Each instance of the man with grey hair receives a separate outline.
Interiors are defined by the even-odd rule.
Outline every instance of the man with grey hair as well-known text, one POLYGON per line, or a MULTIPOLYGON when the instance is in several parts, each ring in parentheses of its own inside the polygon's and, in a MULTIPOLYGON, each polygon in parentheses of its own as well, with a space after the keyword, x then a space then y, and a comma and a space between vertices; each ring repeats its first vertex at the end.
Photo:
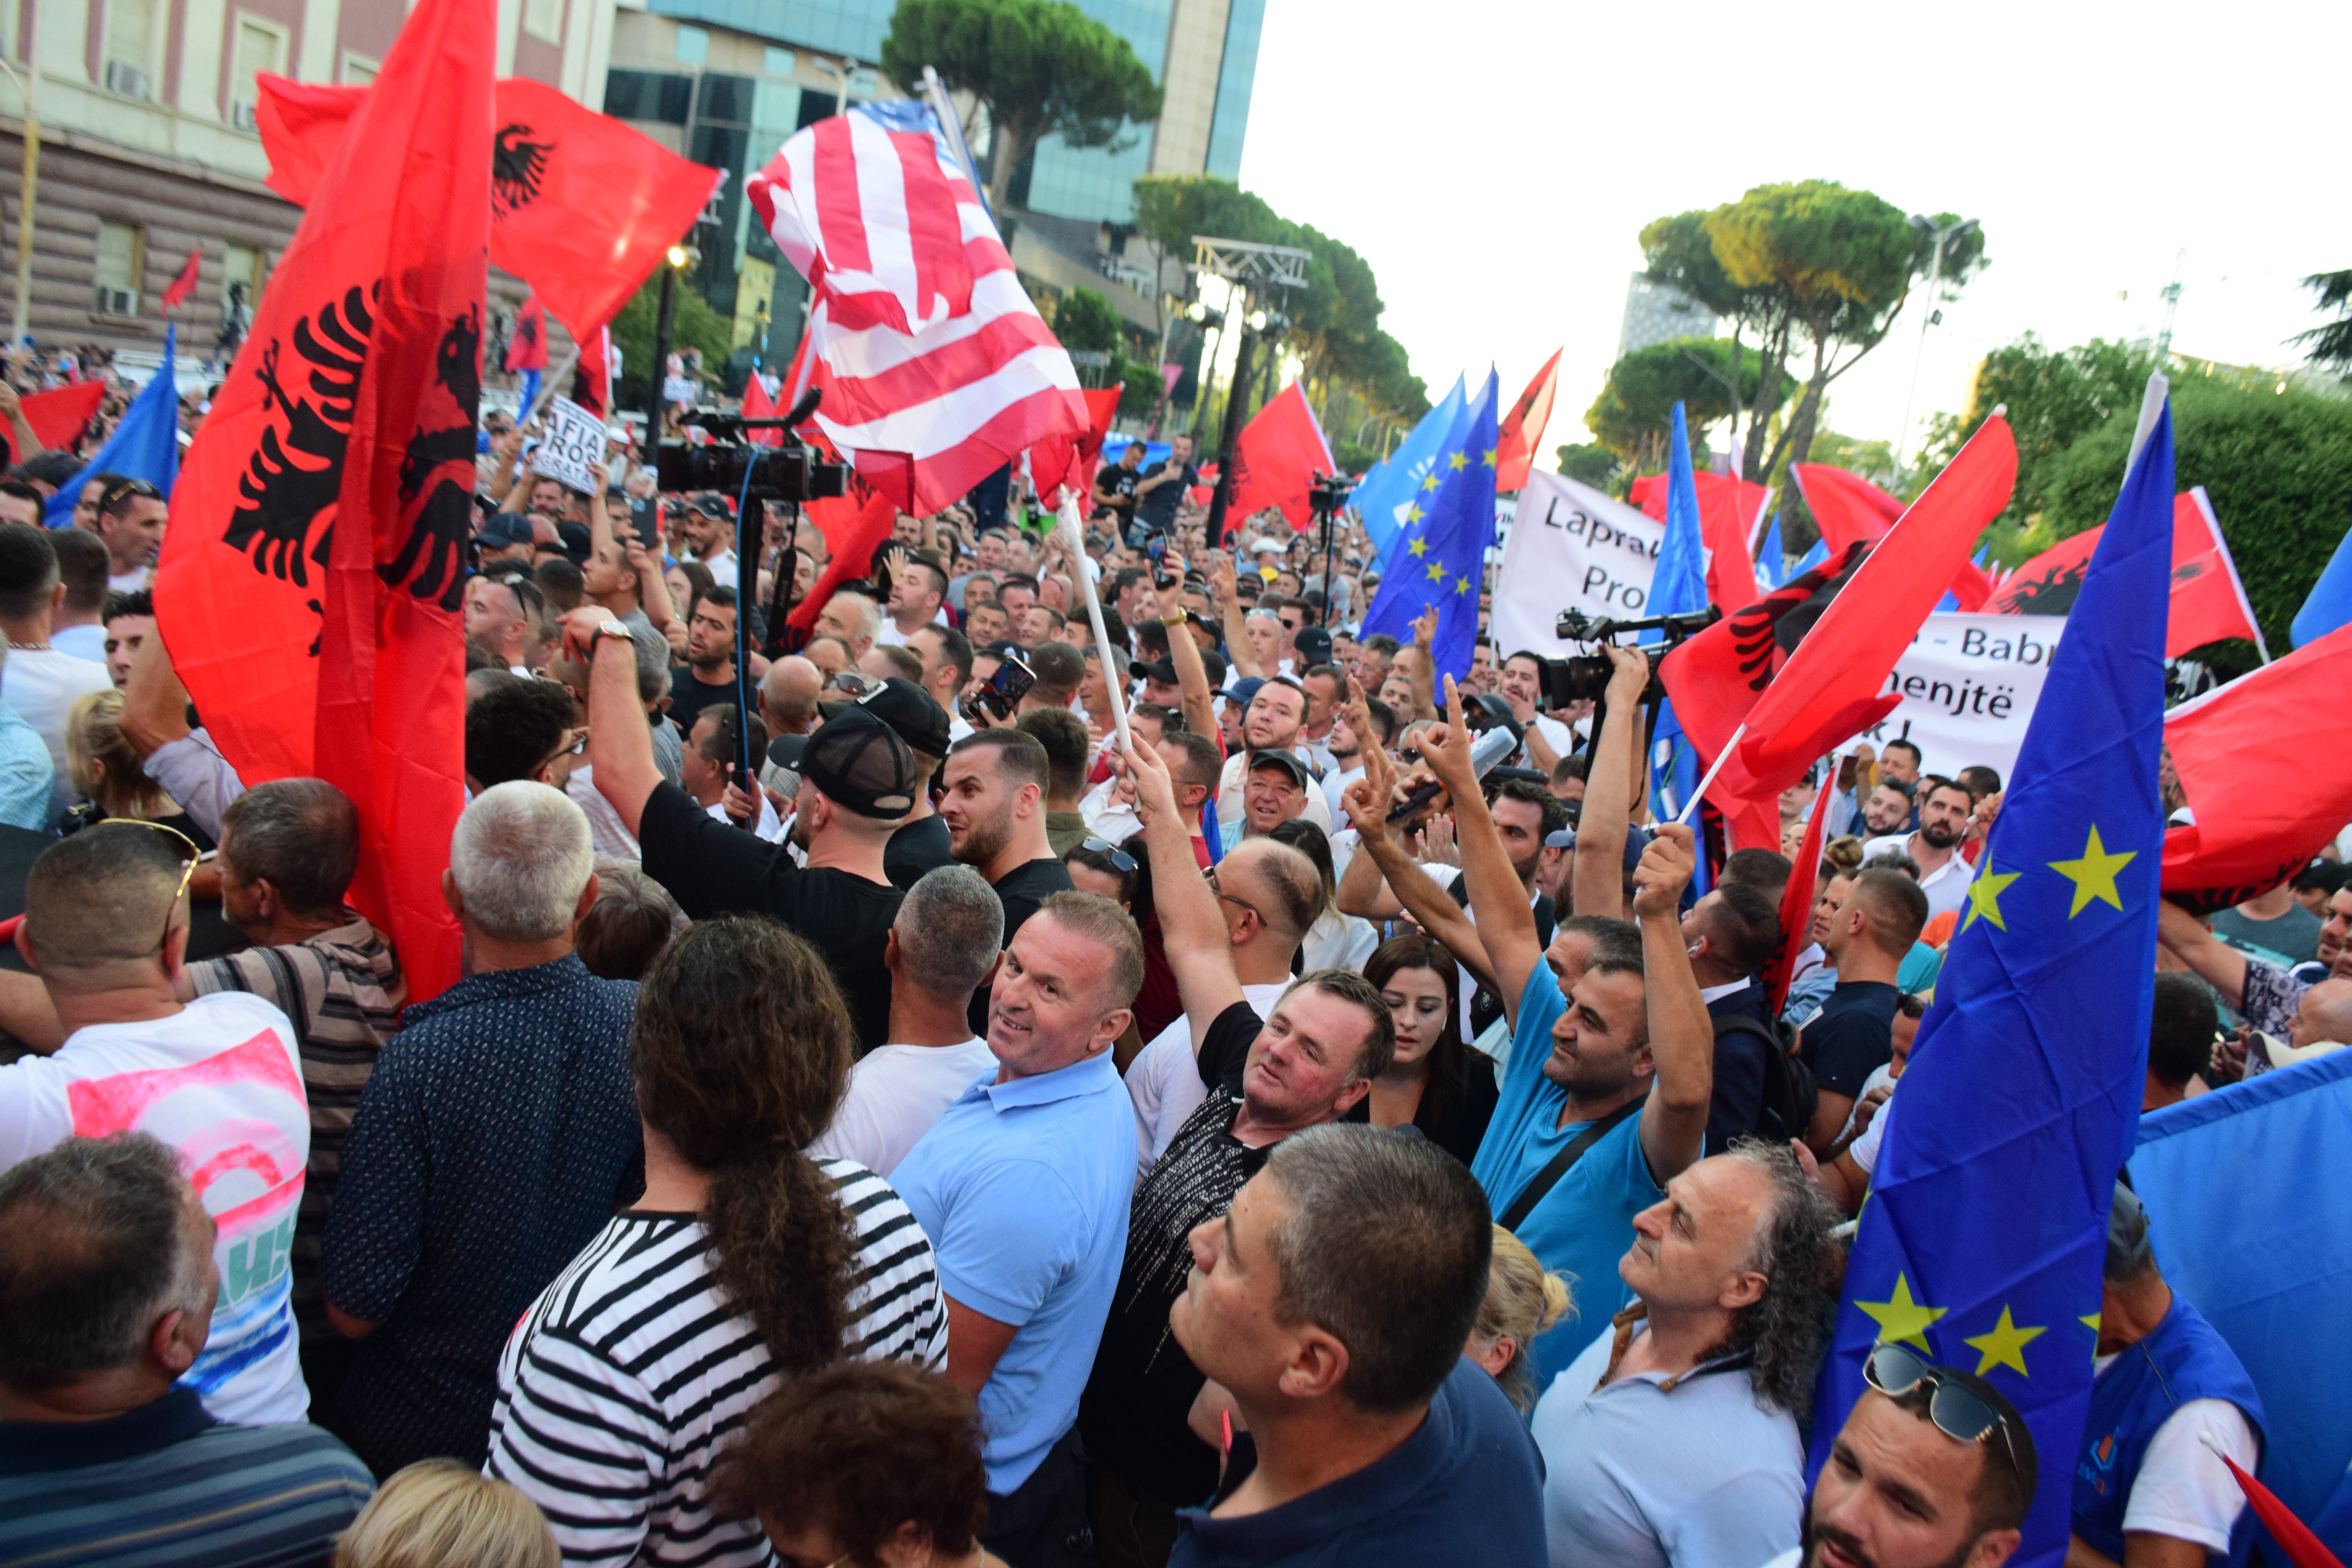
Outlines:
POLYGON ((356 1458, 327 1434, 309 1425, 222 1426, 186 1379, 205 1347, 221 1281, 213 1259, 214 1223, 171 1148, 143 1132, 72 1138, 0 1173, 0 1511, 13 1558, 25 1552, 56 1562, 323 1562, 366 1500, 373 1483, 356 1458), (234 1506, 224 1506, 223 1478, 236 1484, 234 1506))
POLYGON ((985 879, 969 867, 950 864, 926 872, 908 889, 887 939, 883 962, 890 975, 888 1040, 855 1063, 844 1100, 826 1131, 808 1150, 811 1157, 849 1157, 887 1178, 952 1102, 999 1066, 985 1039, 971 1033, 967 1016, 971 996, 997 969, 1003 921, 1003 907, 985 879))
POLYGON ((511 1326, 557 1273, 643 1185, 642 1142, 626 1050, 637 985, 593 976, 573 952, 573 932, 598 896, 588 824, 577 805, 548 785, 515 780, 478 795, 458 821, 442 887, 465 935, 466 977, 437 997, 411 1005, 362 1094, 324 1242, 322 1279, 329 1319, 356 1347, 335 1426, 380 1476, 423 1458, 446 1455, 478 1467, 486 1454, 499 1356, 511 1326))
POLYGON ((1759 1563, 1800 1544, 1805 1491, 1803 1435, 1817 1356, 1843 1276, 1843 1253, 1830 1234, 1842 1216, 1809 1184, 1789 1148, 1747 1138, 1667 1181, 1664 1198, 1633 1217, 1633 1238, 1617 1270, 1634 1298, 1557 1377, 1538 1402, 1530 1428, 1545 1460, 1545 1521, 1553 1562, 1640 1564, 1759 1563))
POLYGON ((1312 1127, 1283 1142, 1224 1213, 1202 1224, 1190 1237, 1193 1266, 1169 1318, 1171 1338, 1240 1413, 1221 1479, 1208 1504, 1180 1513, 1170 1566, 1289 1560, 1308 1541, 1323 1562, 1412 1563, 1419 1568, 1475 1568, 1545 1560, 1538 1458, 1514 1406, 1491 1376, 1463 1353, 1485 1296, 1494 1232, 1483 1191, 1461 1163, 1421 1136, 1359 1125, 1312 1127))
POLYGON ((814 626, 816 634, 835 636, 849 647, 853 665, 873 647, 883 621, 880 605, 868 594, 846 587, 834 593, 819 614, 814 626))

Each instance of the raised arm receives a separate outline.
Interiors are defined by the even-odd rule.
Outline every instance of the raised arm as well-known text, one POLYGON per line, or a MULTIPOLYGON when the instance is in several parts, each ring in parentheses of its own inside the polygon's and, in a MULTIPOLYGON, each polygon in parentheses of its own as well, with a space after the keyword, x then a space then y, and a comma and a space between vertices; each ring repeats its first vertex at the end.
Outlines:
MULTIPOLYGON (((1211 555, 1211 585, 1217 600, 1223 626, 1226 655, 1229 665, 1238 679, 1262 677, 1267 673, 1258 665, 1245 631, 1245 615, 1242 609, 1237 591, 1235 564, 1230 552, 1213 550, 1211 555)), ((1217 731, 1213 724, 1202 732, 1213 736, 1217 731)))
POLYGON ((1150 585, 1161 621, 1167 630, 1171 661, 1178 675, 1181 699, 1181 710, 1189 731, 1213 738, 1218 732, 1212 691, 1201 654, 1185 620, 1181 595, 1186 565, 1183 557, 1171 553, 1161 563, 1171 576, 1170 585, 1162 589, 1154 576, 1150 585))
POLYGON ((1692 829, 1685 824, 1663 824, 1635 871, 1634 915, 1641 932, 1650 1050, 1655 1065, 1655 1080, 1641 1115, 1640 1136, 1653 1175, 1662 1184, 1701 1157, 1712 1092, 1713 1028, 1691 965, 1680 924, 1679 897, 1693 874, 1695 847, 1692 829))
POLYGON ((21 463, 46 449, 37 434, 33 430, 23 411, 16 387, 0 379, 0 416, 5 416, 13 462, 21 463))
POLYGON ((1406 853, 1383 820, 1390 804, 1389 770, 1383 756, 1377 777, 1370 761, 1377 749, 1367 749, 1367 775, 1352 784, 1343 795, 1343 807, 1360 836, 1359 860, 1369 858, 1375 863, 1399 907, 1427 933, 1445 945, 1485 987, 1496 989, 1492 970, 1475 925, 1465 911, 1406 853))
POLYGON ((151 633, 134 654, 120 723, 123 734, 143 760, 163 745, 186 737, 193 732, 185 716, 190 696, 178 677, 162 636, 151 633))
POLYGON ((1647 658, 1639 650, 1612 646, 1606 649, 1614 668, 1606 692, 1607 713, 1596 742, 1580 819, 1571 878, 1571 908, 1575 913, 1622 918, 1624 913, 1622 862, 1632 808, 1631 763, 1641 694, 1648 680, 1647 658))
POLYGON ((1245 999, 1233 962, 1232 947, 1217 896, 1202 875, 1192 848, 1189 833, 1174 799, 1172 780, 1164 762, 1150 746, 1140 746, 1114 759, 1113 766, 1134 779, 1152 868, 1153 902, 1160 920, 1164 954, 1174 975, 1197 1055, 1213 1023, 1232 1005, 1245 999))
POLYGON ((636 649, 632 637, 604 632, 605 625, 622 626, 617 617, 603 607, 588 604, 562 617, 562 646, 567 658, 589 664, 589 753, 594 783, 633 836, 639 834, 644 806, 661 779, 637 687, 636 649))
POLYGON ((2210 985, 2213 986, 2232 1008, 2242 1008, 2249 962, 2245 954, 2220 940, 2198 919, 2169 900, 2159 900, 2159 941, 2210 985))
POLYGON ((1536 965, 1542 962, 1542 945, 1526 889, 1514 868, 1485 801, 1470 757, 1471 741, 1459 692, 1450 676, 1445 682, 1448 721, 1422 732, 1419 744, 1423 755, 1452 798, 1456 842, 1478 937, 1491 966, 1491 983, 1515 1028, 1518 999, 1536 965))

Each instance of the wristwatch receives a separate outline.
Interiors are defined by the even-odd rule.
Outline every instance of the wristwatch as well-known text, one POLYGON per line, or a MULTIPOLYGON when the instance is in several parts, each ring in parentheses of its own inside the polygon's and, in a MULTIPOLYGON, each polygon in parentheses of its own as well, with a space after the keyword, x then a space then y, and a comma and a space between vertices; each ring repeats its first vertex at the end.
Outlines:
POLYGON ((1163 614, 1160 618, 1163 626, 1175 626, 1186 624, 1188 613, 1181 611, 1173 616, 1163 614))
POLYGON ((611 639, 627 642, 634 647, 635 639, 633 635, 625 625, 619 618, 606 620, 599 625, 594 635, 597 639, 611 639))

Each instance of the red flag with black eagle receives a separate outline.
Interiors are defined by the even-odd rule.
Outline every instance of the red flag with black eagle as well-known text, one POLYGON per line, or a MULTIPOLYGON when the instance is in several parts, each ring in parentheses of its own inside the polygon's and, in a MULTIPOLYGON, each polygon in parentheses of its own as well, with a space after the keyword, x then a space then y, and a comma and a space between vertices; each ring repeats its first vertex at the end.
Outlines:
MULTIPOLYGON (((552 87, 528 79, 511 78, 496 82, 489 260, 526 281, 583 345, 619 310, 707 205, 721 172, 683 159, 617 120, 588 110, 552 87)), ((368 87, 303 84, 265 73, 259 77, 257 123, 270 163, 269 186, 298 205, 308 205, 368 87)))
POLYGON ((544 303, 534 290, 516 310, 512 334, 508 343, 502 368, 508 372, 543 371, 549 366, 544 303))
POLYGON ((337 784, 359 808, 362 852, 352 900, 392 937, 414 1001, 434 996, 458 976, 460 933, 441 900, 440 876, 463 804, 464 652, 460 613, 472 500, 490 203, 494 9, 469 0, 419 0, 325 173, 182 470, 154 590, 160 630, 215 742, 247 783, 311 774, 337 784))

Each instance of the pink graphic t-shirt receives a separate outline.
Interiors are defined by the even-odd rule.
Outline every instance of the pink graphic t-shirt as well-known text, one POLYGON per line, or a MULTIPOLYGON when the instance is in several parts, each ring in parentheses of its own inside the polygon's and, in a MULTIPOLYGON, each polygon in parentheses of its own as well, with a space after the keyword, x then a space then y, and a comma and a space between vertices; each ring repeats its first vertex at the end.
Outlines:
POLYGON ((221 1282, 206 1348, 185 1379, 218 1420, 251 1424, 303 1421, 308 1406, 291 1310, 289 1252, 309 1153, 310 1121, 291 1024, 277 1007, 249 994, 227 992, 195 999, 173 1016, 146 1022, 93 1026, 78 1030, 53 1057, 30 1056, 0 1069, 0 1167, 42 1152, 71 1136, 103 1137, 123 1130, 148 1132, 173 1148, 218 1227, 215 1255, 221 1282))

